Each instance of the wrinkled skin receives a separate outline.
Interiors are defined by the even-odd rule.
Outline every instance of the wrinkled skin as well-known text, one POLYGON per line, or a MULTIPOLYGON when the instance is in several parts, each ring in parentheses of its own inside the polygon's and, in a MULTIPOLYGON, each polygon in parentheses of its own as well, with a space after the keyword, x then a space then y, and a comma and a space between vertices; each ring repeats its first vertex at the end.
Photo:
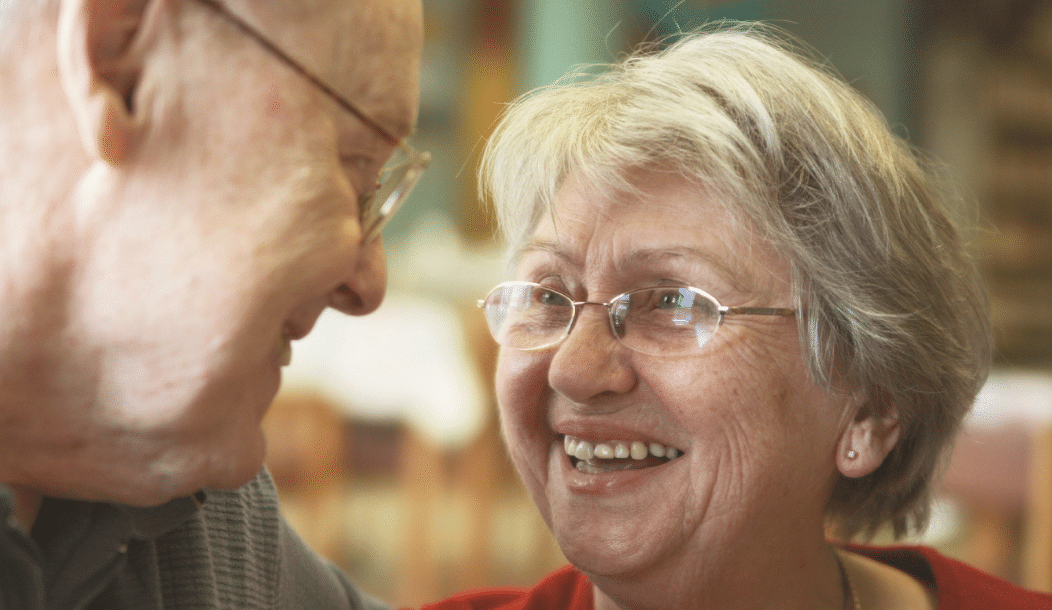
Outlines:
MULTIPOLYGON (((793 317, 729 316, 711 341, 698 354, 668 359, 631 352, 616 341, 602 307, 585 307, 567 339, 553 349, 538 351, 501 350, 496 379, 504 433, 515 465, 567 558, 593 578, 601 606, 614 600, 627 607, 764 607, 773 588, 788 609, 795 601, 840 603, 835 564, 823 538, 823 515, 837 472, 836 450, 846 430, 845 401, 816 386, 806 372, 793 317), (563 449, 563 434, 599 441, 616 439, 663 443, 680 449, 685 455, 659 467, 617 473, 585 474, 572 467, 563 449), (779 570, 786 557, 769 548, 790 549, 808 571, 822 575, 814 589, 778 580, 800 572, 779 570)), ((557 193, 552 214, 544 216, 517 263, 516 279, 549 285, 577 299, 602 302, 632 289, 666 283, 698 287, 730 306, 793 307, 787 262, 745 228, 732 222, 721 201, 666 176, 638 173, 633 177, 645 198, 607 197, 570 178, 557 193)))
MULTIPOLYGON (((327 98, 309 83, 195 1, 146 3, 146 11, 122 22, 107 11, 124 3, 102 3, 101 13, 64 3, 58 60, 42 52, 24 59, 16 73, 57 77, 23 77, 45 91, 46 118, 4 97, 13 117, 47 120, 51 132, 20 147, 38 156, 20 163, 16 186, 3 194, 5 249, 0 261, 3 324, 0 328, 0 480, 37 493, 149 506, 206 487, 233 488, 254 477, 266 452, 260 422, 278 388, 287 342, 305 335, 328 305, 357 316, 374 310, 383 298, 387 276, 382 243, 361 244, 356 197, 371 186, 394 146, 327 98), (30 212, 24 201, 38 199, 45 183, 56 197, 30 212)), ((317 0, 306 4, 289 2, 231 2, 227 4, 395 134, 403 137, 416 120, 422 27, 420 2, 413 0, 317 0)), ((14 145, 0 149, 9 160, 19 152, 14 145)))

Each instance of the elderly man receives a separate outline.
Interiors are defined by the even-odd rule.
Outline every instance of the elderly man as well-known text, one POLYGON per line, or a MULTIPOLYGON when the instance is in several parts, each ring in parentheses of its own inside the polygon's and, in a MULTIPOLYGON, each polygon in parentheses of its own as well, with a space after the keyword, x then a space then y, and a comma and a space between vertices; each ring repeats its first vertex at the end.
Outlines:
POLYGON ((290 342, 305 336, 326 306, 360 316, 380 305, 387 274, 378 231, 428 161, 402 141, 416 120, 422 28, 420 0, 11 0, 0 3, 0 488, 0 608, 225 607, 368 607, 343 577, 308 551, 280 518, 271 481, 261 469, 265 448, 260 423, 291 354, 290 342), (392 174, 380 171, 396 149, 408 163, 392 174))

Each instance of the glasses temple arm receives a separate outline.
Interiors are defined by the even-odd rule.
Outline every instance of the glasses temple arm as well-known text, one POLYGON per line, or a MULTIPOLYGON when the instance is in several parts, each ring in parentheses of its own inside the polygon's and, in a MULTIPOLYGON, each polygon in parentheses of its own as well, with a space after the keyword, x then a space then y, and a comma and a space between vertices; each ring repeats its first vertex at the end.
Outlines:
POLYGON ((338 93, 256 30, 217 0, 198 0, 222 16, 228 21, 262 46, 285 62, 289 66, 324 92, 346 110, 380 134, 392 145, 399 145, 399 139, 395 137, 382 126, 347 101, 338 93))
POLYGON ((719 309, 723 315, 755 315, 778 316, 792 316, 796 313, 795 309, 779 308, 745 307, 731 307, 723 306, 719 309))

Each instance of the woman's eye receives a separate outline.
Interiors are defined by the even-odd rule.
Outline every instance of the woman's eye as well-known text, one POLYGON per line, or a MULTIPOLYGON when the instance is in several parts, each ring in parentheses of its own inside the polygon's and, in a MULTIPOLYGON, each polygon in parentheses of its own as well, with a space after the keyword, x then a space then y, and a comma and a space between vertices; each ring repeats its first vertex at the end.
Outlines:
POLYGON ((559 304, 565 300, 557 293, 553 291, 547 290, 542 292, 539 296, 539 301, 543 304, 550 305, 559 304))
POLYGON ((658 307, 663 308, 674 308, 679 307, 681 301, 681 297, 678 292, 665 292, 659 296, 658 303, 658 307))

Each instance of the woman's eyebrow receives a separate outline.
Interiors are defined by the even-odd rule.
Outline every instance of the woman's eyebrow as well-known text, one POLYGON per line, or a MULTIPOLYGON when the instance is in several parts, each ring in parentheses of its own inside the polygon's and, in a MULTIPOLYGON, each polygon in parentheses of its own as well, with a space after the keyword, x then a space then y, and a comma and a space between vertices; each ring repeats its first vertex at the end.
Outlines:
POLYGON ((722 258, 716 256, 706 250, 689 246, 676 246, 664 248, 643 248, 631 251, 619 258, 624 266, 631 268, 651 266, 655 264, 674 261, 701 262, 713 268, 728 280, 734 280, 740 276, 732 264, 722 258))
MULTIPOLYGON (((618 266, 628 270, 634 270, 672 261, 701 262, 713 269, 733 287, 737 288, 742 286, 742 273, 736 273, 733 265, 703 249, 687 246, 674 246, 657 248, 638 248, 618 257, 618 266)), ((576 260, 570 250, 554 240, 533 238, 527 241, 517 248, 511 260, 512 264, 516 264, 529 253, 538 252, 546 253, 565 263, 573 264, 576 260)))
POLYGON ((547 253, 564 262, 571 263, 574 259, 567 248, 563 247, 557 242, 551 240, 532 238, 525 242, 515 250, 511 260, 513 264, 517 264, 525 255, 535 252, 542 252, 547 253))
MULTIPOLYGON (((640 248, 629 251, 626 255, 617 257, 623 262, 632 266, 641 266, 667 259, 697 259, 729 271, 727 265, 716 257, 703 250, 687 246, 677 246, 674 247, 640 248)), ((515 252, 515 258, 520 258, 530 252, 544 252, 567 262, 574 261, 574 257, 569 250, 553 240, 532 238, 521 245, 515 252)))

